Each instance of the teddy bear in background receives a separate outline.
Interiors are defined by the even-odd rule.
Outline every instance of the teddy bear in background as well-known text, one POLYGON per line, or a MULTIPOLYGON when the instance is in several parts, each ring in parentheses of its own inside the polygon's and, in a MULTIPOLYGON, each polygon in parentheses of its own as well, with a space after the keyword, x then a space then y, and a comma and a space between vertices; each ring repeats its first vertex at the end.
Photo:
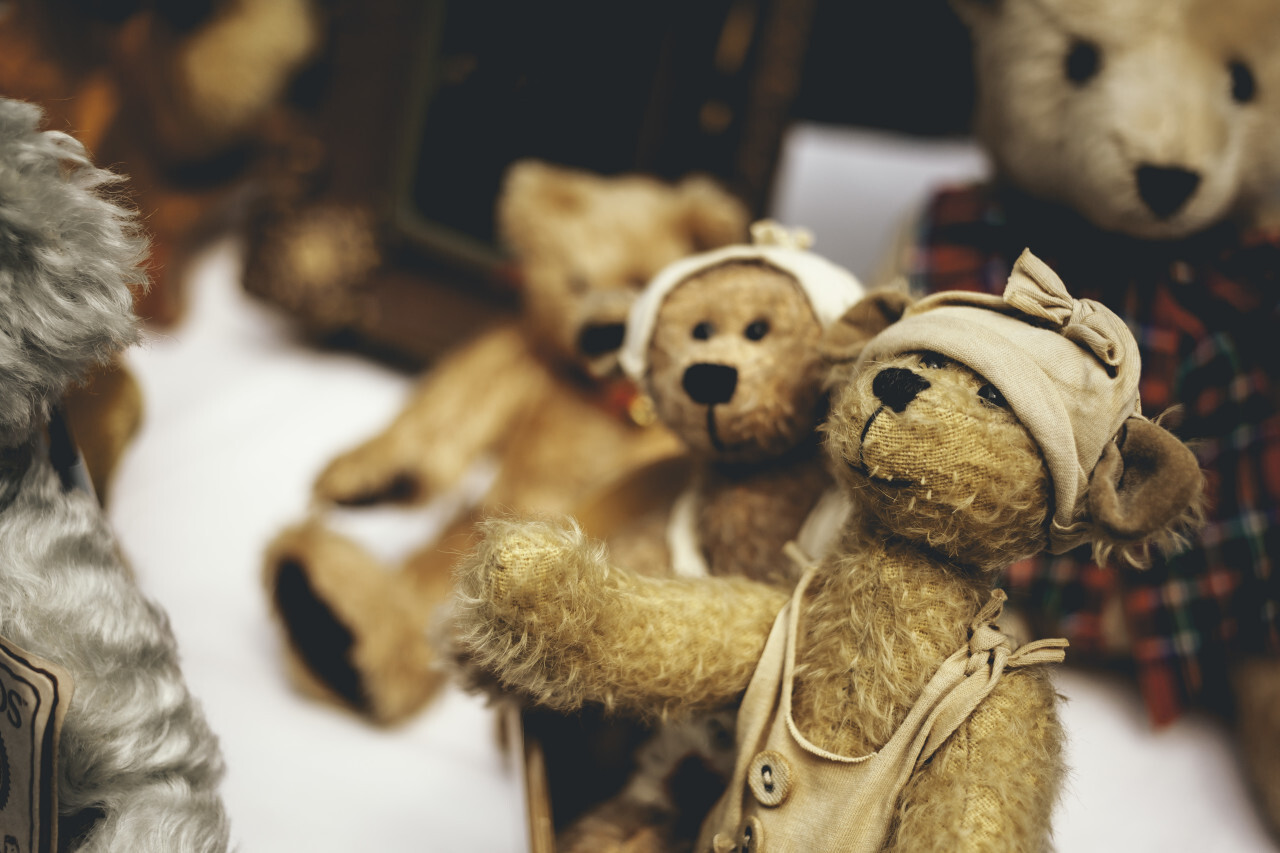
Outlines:
POLYGON ((1142 392, 1150 412, 1182 407, 1177 433, 1191 444, 1209 474, 1209 520, 1202 539, 1175 559, 1158 559, 1150 572, 1103 571, 1086 550, 1015 564, 1007 580, 1012 597, 1041 633, 1068 636, 1077 660, 1131 654, 1151 717, 1158 725, 1172 720, 1190 703, 1234 707, 1249 763, 1273 826, 1280 827, 1280 682, 1280 596, 1273 564, 1280 547, 1280 353, 1275 343, 1280 269, 1280 145, 1280 16, 1272 0, 1192 0, 1176 3, 1101 4, 1082 0, 952 0, 973 35, 978 100, 974 128, 994 166, 994 181, 937 193, 887 265, 920 292, 960 289, 997 292, 1017 253, 1026 245, 1051 263, 1073 290, 1119 312, 1137 336, 1143 360, 1142 392))
POLYGON ((34 837, 13 830, 16 812, 29 805, 48 849, 86 851, 221 851, 227 849, 229 829, 217 788, 224 771, 219 746, 181 676, 176 645, 165 615, 139 591, 93 496, 66 485, 52 463, 44 431, 52 407, 91 365, 110 359, 138 337, 130 285, 145 285, 146 244, 133 215, 110 200, 121 179, 91 164, 82 146, 64 133, 38 130, 41 112, 34 105, 0 99, 0 324, 0 357, 5 365, 0 391, 0 623, 0 676, 5 682, 4 775, 5 804, 0 803, 0 827, 16 837, 34 837), (30 726, 39 719, 49 727, 33 744, 30 726), (24 761, 32 776, 8 770, 8 761, 24 761), (54 796, 58 814, 49 814, 45 794, 54 796), (39 682, 39 701, 22 691, 39 682))
POLYGON ((704 823, 696 851, 1036 850, 1045 848, 1063 769, 1056 696, 1043 664, 1062 659, 1063 640, 1048 640, 1016 648, 994 625, 1005 595, 991 586, 1010 561, 1047 548, 1056 553, 1089 541, 1101 558, 1138 559, 1153 544, 1173 545, 1196 516, 1203 479, 1193 455, 1175 437, 1139 414, 1137 347, 1120 318, 1094 302, 1073 300, 1051 270, 1028 252, 1018 261, 1004 295, 944 294, 910 305, 895 323, 893 305, 874 295, 855 305, 827 336, 823 348, 838 359, 825 445, 855 508, 837 547, 802 578, 793 595, 744 578, 656 579, 610 566, 604 550, 572 528, 549 522, 489 521, 481 547, 461 565, 453 618, 459 647, 501 683, 552 707, 571 709, 587 701, 660 718, 739 704, 734 780, 704 823))
MULTIPOLYGON (((682 451, 678 439, 657 425, 632 386, 616 378, 616 360, 630 303, 653 273, 681 257, 744 239, 747 221, 745 206, 706 179, 693 176, 672 187, 643 176, 604 177, 524 160, 511 167, 497 206, 498 229, 521 267, 525 285, 522 321, 486 332, 432 368, 387 430, 333 460, 317 479, 313 492, 320 503, 424 502, 447 492, 485 455, 497 456, 497 477, 482 499, 486 507, 565 513, 619 475, 682 451)), ((470 537, 474 518, 469 512, 397 568, 388 567, 317 517, 283 532, 270 546, 263 570, 272 605, 285 631, 292 670, 303 689, 347 705, 373 720, 388 724, 408 717, 432 695, 443 677, 425 632, 431 611, 447 597, 456 553, 470 537)))
MULTIPOLYGON (((824 555, 841 527, 848 508, 819 451, 818 428, 827 411, 825 364, 818 347, 822 335, 864 292, 850 273, 808 250, 808 234, 761 221, 752 227, 753 244, 731 246, 679 260, 656 275, 631 308, 620 359, 624 370, 652 400, 658 418, 688 446, 691 458, 678 460, 680 471, 660 462, 667 486, 687 482, 670 504, 615 531, 596 519, 587 522, 597 536, 607 534, 615 562, 658 576, 746 576, 790 592, 800 574, 783 555, 783 546, 792 539, 815 558, 824 555)), ((556 847, 563 853, 686 849, 718 793, 712 780, 718 774, 722 788, 732 768, 732 717, 721 714, 664 726, 638 751, 636 771, 619 794, 601 803, 560 832, 556 847)), ((587 510, 614 519, 624 511, 601 512, 616 493, 626 497, 638 486, 626 476, 587 510)), ((636 475, 647 480, 654 472, 646 470, 636 475)))

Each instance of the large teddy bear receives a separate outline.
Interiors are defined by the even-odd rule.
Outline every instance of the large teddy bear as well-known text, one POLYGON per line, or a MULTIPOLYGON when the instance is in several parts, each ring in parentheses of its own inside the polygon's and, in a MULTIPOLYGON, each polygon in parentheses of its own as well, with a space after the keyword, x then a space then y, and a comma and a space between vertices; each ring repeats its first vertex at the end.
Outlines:
POLYGON ((736 762, 730 786, 703 824, 696 851, 1038 850, 1046 845, 1062 770, 1062 737, 1052 685, 1042 664, 1062 659, 1061 640, 1016 647, 994 626, 1004 595, 991 587, 1008 562, 1045 549, 1057 554, 1087 541, 1101 558, 1139 559, 1152 544, 1172 545, 1197 514, 1202 477, 1193 456, 1177 439, 1139 413, 1137 344, 1118 317, 1095 302, 1072 299, 1052 271, 1028 252, 1017 263, 1004 295, 942 294, 913 304, 893 323, 902 302, 873 296, 854 306, 823 344, 839 360, 825 445, 855 508, 837 548, 804 575, 793 595, 743 578, 653 579, 610 565, 605 550, 571 527, 549 522, 490 521, 484 543, 460 568, 454 616, 459 646, 506 686, 565 710, 593 700, 626 712, 668 716, 738 705, 736 762))
MULTIPOLYGON (((657 274, 631 308, 620 358, 623 368, 651 398, 658 417, 689 447, 691 457, 675 464, 661 464, 624 479, 594 502, 585 521, 597 536, 607 534, 615 561, 656 576, 745 576, 789 592, 799 577, 799 568, 783 556, 783 546, 794 539, 815 556, 827 552, 848 508, 819 451, 818 428, 826 413, 825 364, 819 346, 823 334, 864 292, 854 276, 807 249, 807 234, 764 222, 752 226, 753 244, 727 247, 679 260, 657 274), (613 506, 615 494, 626 508, 639 481, 660 479, 655 489, 667 498, 656 513, 640 513, 641 520, 612 531, 608 520, 625 514, 613 506), (672 484, 687 483, 674 498, 672 484)), ((638 752, 635 772, 618 795, 598 805, 559 834, 558 847, 563 853, 674 851, 691 842, 699 819, 716 796, 715 776, 723 786, 732 767, 732 750, 724 747, 733 719, 719 715, 664 727, 638 752)))
POLYGON ((1073 291, 1108 305, 1135 331, 1143 358, 1142 398, 1151 413, 1180 405, 1184 417, 1176 431, 1192 445, 1209 475, 1209 523, 1193 548, 1171 560, 1158 559, 1149 573, 1103 570, 1083 551, 1016 564, 1007 579, 1011 593, 1043 632, 1066 634, 1081 659, 1129 650, 1153 721, 1168 722, 1190 702, 1235 707, 1249 762, 1274 825, 1280 826, 1280 670, 1280 596, 1273 564, 1280 547, 1280 353, 1274 341, 1279 316, 1280 234, 1275 215, 1280 179, 1280 19, 1272 0, 1185 0, 1175 3, 1099 3, 1086 0, 953 0, 973 34, 978 100, 974 127, 995 168, 992 182, 942 191, 932 199, 890 264, 922 292, 955 288, 997 292, 1017 253, 1026 245, 1053 264, 1073 291))
MULTIPOLYGON (((486 454, 497 458, 497 477, 482 497, 484 505, 530 511, 568 511, 621 474, 680 452, 680 443, 669 431, 653 424, 652 413, 632 387, 615 376, 626 313, 639 290, 657 270, 688 254, 743 240, 747 224, 744 206, 705 178, 690 178, 673 187, 643 176, 604 177, 525 160, 510 169, 497 208, 499 230, 521 267, 525 284, 523 318, 485 333, 433 366, 397 417, 383 432, 331 461, 313 488, 320 505, 425 501, 450 491, 486 454)), ((285 630, 292 669, 303 688, 353 708, 377 722, 391 723, 412 714, 431 696, 443 677, 425 630, 431 613, 448 592, 456 553, 469 538, 474 519, 469 509, 445 532, 394 568, 384 565, 353 540, 332 530, 322 515, 282 533, 270 546, 264 569, 271 602, 285 630)))
POLYGON ((50 461, 67 457, 64 435, 46 425, 52 409, 69 385, 83 378, 89 366, 109 359, 138 337, 129 285, 144 285, 146 246, 133 215, 109 199, 120 179, 91 165, 81 145, 64 133, 37 130, 41 112, 30 104, 0 99, 0 361, 5 365, 0 386, 0 676, 4 686, 0 717, 0 833, 26 850, 213 852, 227 849, 229 825, 217 790, 224 768, 217 742, 183 680, 176 647, 166 616, 139 591, 93 495, 69 485, 70 475, 50 461))

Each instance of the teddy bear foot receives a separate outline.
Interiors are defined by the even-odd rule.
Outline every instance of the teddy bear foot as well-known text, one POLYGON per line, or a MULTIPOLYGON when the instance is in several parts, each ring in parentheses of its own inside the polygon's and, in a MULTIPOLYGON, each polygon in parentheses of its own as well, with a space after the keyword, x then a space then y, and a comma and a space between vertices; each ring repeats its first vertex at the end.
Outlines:
POLYGON ((308 694, 343 705, 380 724, 394 724, 414 714, 435 694, 444 679, 426 635, 428 609, 401 575, 380 564, 353 542, 312 521, 281 533, 268 549, 263 572, 272 606, 284 630, 291 674, 300 688, 308 694))
POLYGON ((1236 665, 1231 672, 1237 707, 1237 722, 1240 751, 1251 779, 1258 804, 1273 833, 1280 838, 1280 660, 1268 658, 1253 658, 1236 665))

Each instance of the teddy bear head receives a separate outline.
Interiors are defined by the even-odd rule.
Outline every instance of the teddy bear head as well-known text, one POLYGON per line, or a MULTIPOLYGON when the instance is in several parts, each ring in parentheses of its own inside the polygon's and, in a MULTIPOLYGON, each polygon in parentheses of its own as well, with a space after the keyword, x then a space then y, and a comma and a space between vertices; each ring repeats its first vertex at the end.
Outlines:
POLYGON ((673 186, 642 176, 605 177, 530 160, 517 162, 508 171, 496 212, 501 239, 513 252, 523 272, 524 308, 530 332, 551 356, 578 364, 595 376, 605 376, 616 368, 616 353, 622 341, 627 313, 637 294, 656 272, 679 258, 744 239, 748 215, 743 204, 704 177, 690 177, 673 186))
POLYGON ((64 133, 39 130, 41 113, 37 106, 0 98, 0 364, 4 364, 0 388, 0 445, 10 446, 23 442, 41 425, 67 385, 80 379, 91 365, 102 362, 135 340, 137 333, 130 285, 145 286, 146 277, 140 266, 146 257, 146 242, 137 229, 133 214, 113 201, 104 191, 120 181, 119 176, 93 167, 80 143, 64 133))
POLYGON ((726 462, 754 462, 779 456, 811 438, 826 409, 825 365, 818 348, 823 331, 864 294, 862 287, 850 273, 803 248, 808 235, 788 231, 768 222, 753 226, 754 244, 732 246, 682 259, 657 274, 631 309, 620 359, 623 368, 651 398, 659 418, 698 453, 726 462))
POLYGON ((975 131, 992 157, 999 176, 1032 195, 1065 205, 1102 229, 1145 239, 1179 239, 1230 217, 1249 218, 1280 180, 1280 148, 1273 143, 1280 131, 1280 19, 1272 0, 1177 0, 1173 2, 1116 3, 1105 0, 951 0, 973 35, 977 96, 975 131))
POLYGON ((1054 272, 1028 252, 1023 252, 1003 296, 946 291, 913 304, 899 294, 873 295, 850 310, 824 341, 824 351, 838 362, 826 443, 839 477, 855 492, 855 503, 893 534, 980 570, 993 571, 1044 549, 1058 554, 1087 541, 1101 562, 1112 554, 1137 566, 1150 546, 1173 547, 1198 517, 1203 484, 1196 458, 1171 433, 1141 416, 1138 394, 1139 363, 1136 342, 1121 320, 1098 302, 1071 299, 1054 272))

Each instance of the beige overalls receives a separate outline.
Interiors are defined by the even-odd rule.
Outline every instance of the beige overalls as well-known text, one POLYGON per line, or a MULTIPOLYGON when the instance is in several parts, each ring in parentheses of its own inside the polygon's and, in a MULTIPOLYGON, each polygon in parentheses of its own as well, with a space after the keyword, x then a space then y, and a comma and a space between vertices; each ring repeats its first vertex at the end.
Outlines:
POLYGON ((877 752, 854 758, 837 755, 813 745, 798 730, 790 714, 799 610, 804 591, 813 575, 812 569, 801 580, 790 603, 778 615, 739 711, 737 726, 738 755, 729 788, 704 822, 697 847, 698 853, 732 853, 796 851, 803 853, 879 851, 885 843, 900 792, 911 775, 957 729, 992 690, 1006 667, 1062 661, 1066 640, 1042 640, 1013 650, 1013 643, 990 624, 999 614, 1006 595, 998 589, 972 624, 970 641, 941 665, 889 742, 877 752))

